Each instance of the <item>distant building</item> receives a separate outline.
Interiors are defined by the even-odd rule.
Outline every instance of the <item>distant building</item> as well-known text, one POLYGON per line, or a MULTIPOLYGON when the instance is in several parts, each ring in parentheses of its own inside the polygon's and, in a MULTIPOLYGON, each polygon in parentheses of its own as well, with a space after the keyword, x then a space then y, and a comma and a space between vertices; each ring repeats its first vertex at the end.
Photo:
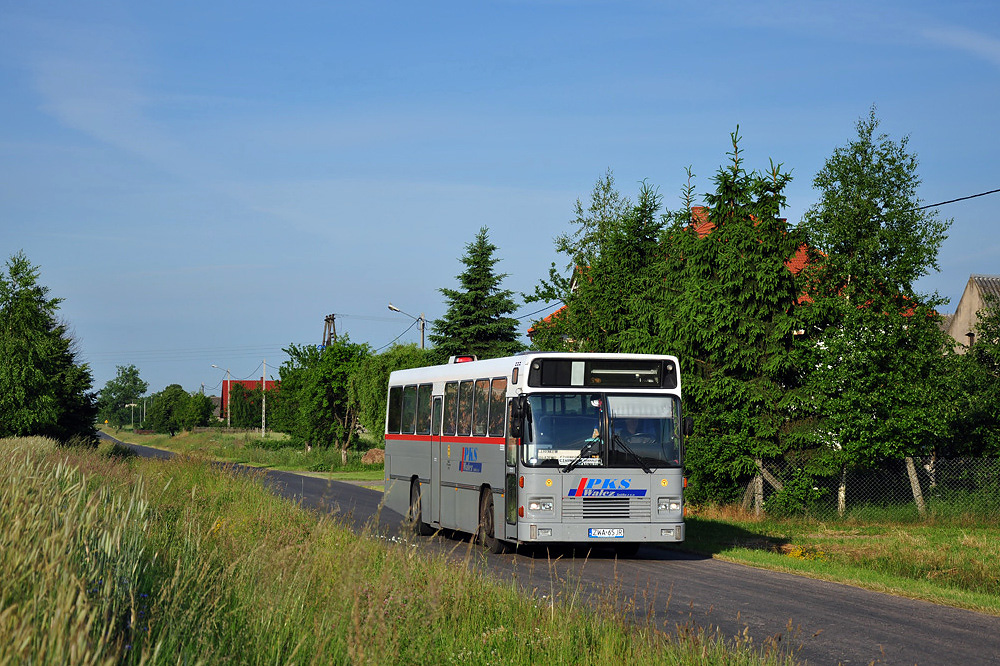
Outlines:
POLYGON ((972 274, 969 280, 953 315, 946 315, 944 324, 946 332, 956 341, 956 349, 957 353, 963 353, 975 343, 976 327, 978 320, 978 314, 986 305, 986 296, 991 295, 995 298, 1000 299, 1000 275, 978 275, 972 274))
POLYGON ((210 395, 209 397, 212 403, 213 409, 213 414, 216 419, 222 420, 223 416, 222 417, 221 398, 215 395, 210 395))
MULTIPOLYGON (((219 410, 218 415, 220 419, 225 419, 226 415, 225 411, 229 398, 230 385, 241 385, 248 391, 252 391, 261 388, 262 380, 223 380, 222 385, 222 394, 219 400, 219 410)), ((279 380, 267 380, 264 384, 264 390, 269 392, 281 384, 279 380)))

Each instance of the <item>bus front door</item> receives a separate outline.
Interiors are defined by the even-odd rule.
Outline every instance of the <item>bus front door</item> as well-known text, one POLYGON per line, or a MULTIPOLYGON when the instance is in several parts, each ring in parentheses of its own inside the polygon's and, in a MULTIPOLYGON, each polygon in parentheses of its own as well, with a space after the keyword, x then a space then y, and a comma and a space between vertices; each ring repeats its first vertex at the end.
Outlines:
POLYGON ((508 430, 505 445, 505 510, 504 533, 509 540, 517 540, 517 522, 518 494, 517 467, 519 455, 520 438, 514 437, 510 431, 509 425, 513 422, 513 400, 508 400, 508 430))
POLYGON ((443 414, 442 397, 435 396, 432 403, 432 423, 431 430, 432 434, 431 451, 432 462, 431 467, 431 500, 428 514, 425 519, 429 523, 440 524, 441 508, 441 472, 444 462, 442 456, 442 418, 443 414))

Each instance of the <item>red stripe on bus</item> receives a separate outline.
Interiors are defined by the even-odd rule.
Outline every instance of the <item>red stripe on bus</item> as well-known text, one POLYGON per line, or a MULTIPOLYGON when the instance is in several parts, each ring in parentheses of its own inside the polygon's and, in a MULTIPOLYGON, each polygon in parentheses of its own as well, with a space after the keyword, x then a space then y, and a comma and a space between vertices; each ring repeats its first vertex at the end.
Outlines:
MULTIPOLYGON (((502 437, 472 437, 450 436, 442 436, 441 441, 445 443, 466 444, 480 444, 503 445, 506 440, 502 437)), ((407 441, 432 442, 438 436, 426 435, 398 434, 385 434, 385 440, 407 441)))

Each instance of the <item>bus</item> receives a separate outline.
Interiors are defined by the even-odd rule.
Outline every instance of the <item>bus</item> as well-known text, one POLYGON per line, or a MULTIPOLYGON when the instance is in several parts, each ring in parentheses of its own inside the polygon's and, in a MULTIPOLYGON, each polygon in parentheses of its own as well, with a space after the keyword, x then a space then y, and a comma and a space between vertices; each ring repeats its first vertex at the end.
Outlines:
POLYGON ((620 554, 633 555, 643 543, 676 543, 684 540, 684 438, 690 434, 692 420, 681 416, 681 380, 676 356, 545 352, 485 360, 455 356, 446 364, 391 372, 389 382, 385 434, 385 505, 405 516, 414 531, 424 536, 442 528, 470 533, 489 550, 498 553, 520 544, 588 544, 614 547, 620 554))

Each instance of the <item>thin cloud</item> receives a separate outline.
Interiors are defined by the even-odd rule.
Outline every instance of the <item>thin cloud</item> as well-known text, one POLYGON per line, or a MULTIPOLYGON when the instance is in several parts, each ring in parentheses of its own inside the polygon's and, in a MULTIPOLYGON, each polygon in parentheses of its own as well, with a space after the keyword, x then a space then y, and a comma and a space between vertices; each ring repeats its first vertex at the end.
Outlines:
POLYGON ((923 31, 923 35, 932 42, 971 54, 989 62, 995 66, 1000 67, 1000 39, 963 28, 950 27, 937 29, 927 29, 923 31))

